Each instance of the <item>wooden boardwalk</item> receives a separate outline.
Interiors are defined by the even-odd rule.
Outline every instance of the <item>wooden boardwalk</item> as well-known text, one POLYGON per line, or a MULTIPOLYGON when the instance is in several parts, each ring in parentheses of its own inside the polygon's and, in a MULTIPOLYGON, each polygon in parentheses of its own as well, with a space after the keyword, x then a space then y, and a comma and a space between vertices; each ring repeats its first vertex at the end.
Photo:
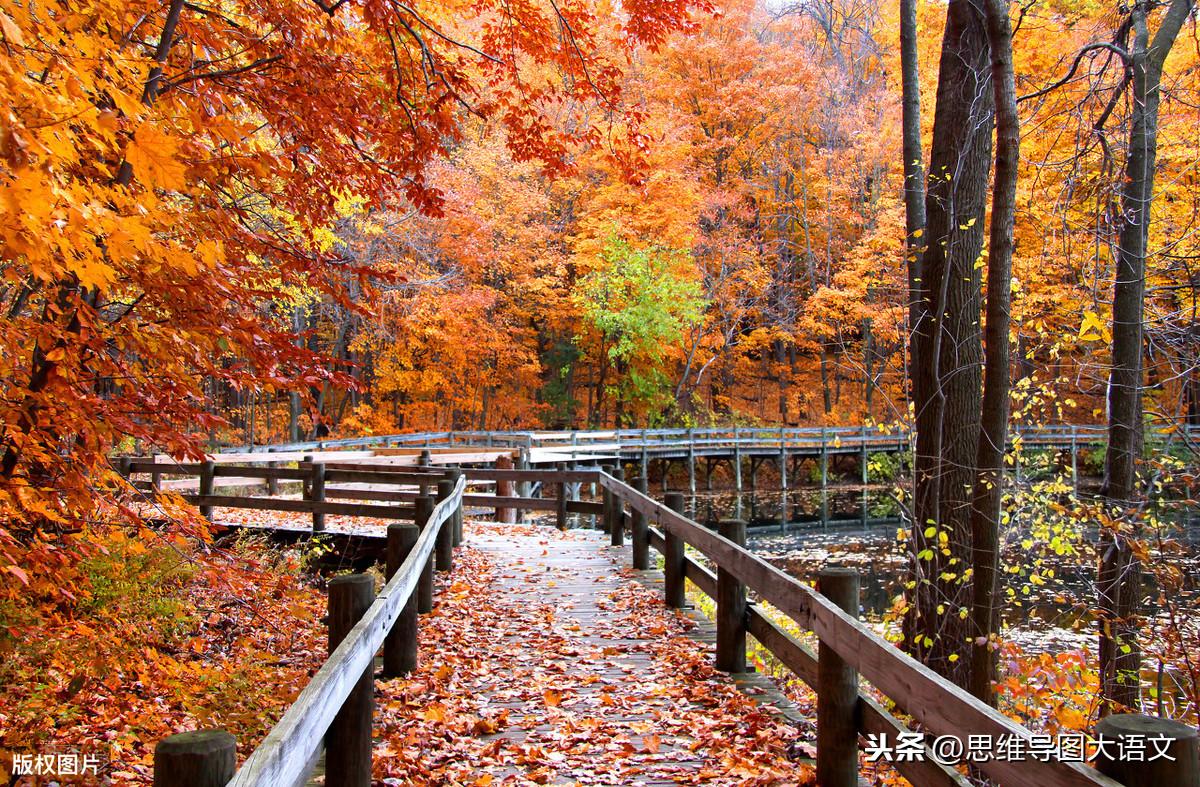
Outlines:
POLYGON ((802 760, 804 722, 771 681, 753 673, 732 677, 711 670, 714 628, 697 613, 676 613, 663 606, 660 572, 630 570, 628 547, 609 547, 606 533, 471 522, 454 572, 422 634, 423 664, 410 678, 378 685, 377 697, 382 717, 376 729, 376 776, 408 784, 577 784, 581 785, 756 784, 804 784, 811 776, 811 763, 802 760), (419 743, 419 750, 402 747, 398 742, 419 743))

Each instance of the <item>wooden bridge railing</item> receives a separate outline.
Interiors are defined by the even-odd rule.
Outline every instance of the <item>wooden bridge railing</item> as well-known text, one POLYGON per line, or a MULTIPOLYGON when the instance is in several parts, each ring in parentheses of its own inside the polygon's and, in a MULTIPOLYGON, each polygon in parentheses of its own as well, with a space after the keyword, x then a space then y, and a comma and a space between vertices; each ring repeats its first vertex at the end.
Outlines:
MULTIPOLYGON (((629 449, 658 446, 673 442, 695 442, 715 444, 805 444, 823 438, 856 444, 863 441, 883 443, 909 440, 910 435, 902 430, 881 430, 873 428, 831 426, 827 427, 719 427, 684 429, 640 429, 553 431, 455 431, 381 435, 356 438, 342 438, 264 446, 251 446, 244 453, 313 451, 336 448, 370 447, 401 447, 420 448, 463 445, 532 449, 616 442, 629 449)), ((1031 446, 1048 447, 1103 442, 1106 438, 1105 426, 1086 424, 1062 424, 1041 426, 1015 426, 1010 439, 1019 439, 1031 446)), ((1177 430, 1192 444, 1200 442, 1200 426, 1177 430)))
MULTIPOLYGON (((718 664, 738 666, 748 632, 818 694, 818 767, 826 773, 825 787, 856 784, 858 750, 845 744, 846 735, 823 736, 821 730, 849 728, 861 733, 907 731, 900 721, 857 692, 857 672, 934 735, 973 735, 1012 736, 1028 745, 1033 733, 975 698, 883 639, 857 619, 857 588, 852 610, 844 608, 745 549, 735 528, 717 534, 682 515, 682 496, 672 495, 673 506, 662 505, 609 474, 600 473, 600 483, 619 507, 608 515, 609 526, 624 530, 627 520, 634 537, 634 566, 648 562, 643 550, 652 546, 664 554, 665 594, 668 605, 683 606, 685 579, 718 602, 717 619, 718 664), (752 604, 745 604, 745 592, 751 590, 803 628, 815 632, 821 644, 817 658, 752 604), (714 573, 685 555, 685 544, 701 552, 718 570, 714 573), (848 681, 855 686, 849 702, 838 702, 835 694, 845 695, 848 681), (828 775, 832 773, 852 774, 849 781, 828 775)), ((1036 784, 1040 787, 1118 787, 1117 783, 1083 764, 1054 759, 1015 761, 994 759, 974 764, 989 777, 1003 784, 1036 784)), ((957 774, 928 757, 923 761, 892 762, 902 774, 921 785, 962 784, 957 774)))
POLYGON ((312 514, 313 533, 325 530, 325 515, 359 516, 410 521, 416 516, 415 502, 441 481, 464 478, 467 486, 496 483, 496 494, 461 494, 462 505, 493 510, 499 520, 506 511, 536 510, 557 512, 557 526, 566 528, 566 516, 571 513, 595 516, 604 512, 600 503, 568 498, 566 484, 597 483, 595 470, 515 469, 437 466, 392 468, 363 462, 375 456, 369 452, 327 452, 321 457, 340 460, 339 454, 356 454, 345 461, 299 461, 296 468, 218 464, 212 460, 200 463, 175 463, 126 458, 119 463, 119 471, 127 478, 150 475, 152 480, 134 482, 142 490, 156 494, 161 489, 163 476, 199 478, 198 493, 180 495, 185 501, 198 506, 202 515, 211 520, 213 509, 219 507, 306 513, 312 514), (227 478, 237 482, 268 480, 267 496, 213 494, 216 478, 227 478), (304 500, 277 497, 280 481, 302 482, 304 500), (530 486, 541 483, 541 489, 555 488, 557 496, 514 494, 513 485, 530 486), (372 502, 337 503, 330 498, 372 502))
POLYGON ((438 570, 449 570, 453 560, 448 536, 461 511, 466 480, 460 477, 435 506, 428 495, 417 500, 416 525, 396 524, 388 527, 387 581, 377 598, 369 574, 342 575, 330 581, 329 623, 331 655, 241 768, 234 773, 236 740, 226 732, 212 731, 179 734, 160 741, 155 752, 155 786, 192 787, 228 784, 232 787, 296 787, 306 782, 324 746, 326 757, 326 786, 370 784, 372 740, 372 687, 375 654, 383 648, 384 676, 392 677, 412 671, 418 662, 417 614, 432 609, 434 555, 438 570))

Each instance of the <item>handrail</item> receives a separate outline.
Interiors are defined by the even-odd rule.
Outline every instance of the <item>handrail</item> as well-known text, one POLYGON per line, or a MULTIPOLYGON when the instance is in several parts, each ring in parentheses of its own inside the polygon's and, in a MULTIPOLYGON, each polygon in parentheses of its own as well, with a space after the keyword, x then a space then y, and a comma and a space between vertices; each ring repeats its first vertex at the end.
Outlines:
POLYGON ((297 699, 237 772, 227 787, 293 787, 306 781, 309 768, 319 752, 325 733, 365 670, 369 668, 384 640, 416 589, 423 569, 433 553, 441 528, 450 519, 461 500, 466 484, 465 478, 460 477, 451 494, 436 505, 412 550, 371 606, 313 677, 297 699))
MULTIPOLYGON (((249 457, 242 461, 274 461, 258 457, 269 452, 289 452, 318 451, 333 448, 408 446, 419 447, 445 447, 480 444, 472 441, 486 441, 490 447, 562 447, 583 448, 600 441, 621 443, 623 447, 653 446, 670 442, 699 443, 710 440, 733 444, 768 441, 776 443, 811 438, 832 438, 907 440, 911 437, 909 430, 900 428, 853 426, 799 427, 731 427, 704 427, 704 428, 530 431, 470 431, 392 434, 286 443, 270 446, 251 446, 234 452, 249 457)), ((1108 427, 1093 424, 1015 426, 1009 438, 1053 444, 1103 438, 1108 427)), ((1173 431, 1184 431, 1190 441, 1200 441, 1200 427, 1186 426, 1173 431)))
MULTIPOLYGON (((681 538, 804 628, 813 630, 820 640, 934 734, 961 734, 965 731, 984 734, 1016 736, 1029 743, 1034 733, 972 696, 887 641, 808 586, 786 574, 744 548, 690 520, 608 474, 600 473, 600 485, 665 531, 681 538)), ((1118 783, 1081 764, 1057 760, 1012 762, 996 759, 975 764, 986 774, 1004 783, 1035 783, 1049 787, 1119 787, 1118 783)))

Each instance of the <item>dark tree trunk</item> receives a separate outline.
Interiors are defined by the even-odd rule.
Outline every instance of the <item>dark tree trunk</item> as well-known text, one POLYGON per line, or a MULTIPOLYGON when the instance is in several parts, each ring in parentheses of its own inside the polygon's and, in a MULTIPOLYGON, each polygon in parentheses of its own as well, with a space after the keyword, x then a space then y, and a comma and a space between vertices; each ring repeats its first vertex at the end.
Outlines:
POLYGON ((972 510, 972 615, 975 643, 972 649, 970 692, 990 705, 995 703, 993 685, 996 675, 996 658, 992 640, 998 629, 995 608, 1003 470, 1009 418, 1010 371, 1011 271, 1019 146, 1019 128, 1012 57, 1012 34, 1007 3, 1002 0, 985 0, 985 11, 991 58, 991 70, 996 119, 996 151, 988 255, 984 386, 981 429, 976 462, 977 469, 972 510))
POLYGON ((968 684, 970 624, 960 614, 971 605, 970 585, 963 575, 971 560, 971 501, 980 428, 982 346, 980 327, 981 301, 981 254, 991 158, 993 100, 989 74, 990 62, 986 25, 982 11, 968 0, 949 0, 942 48, 926 204, 926 245, 921 264, 922 317, 915 335, 920 362, 915 380, 917 431, 912 568, 914 582, 905 619, 906 645, 915 656, 960 685, 968 684))
POLYGON ((1110 703, 1137 709, 1140 702, 1140 650, 1137 639, 1141 568, 1129 540, 1139 533, 1137 508, 1141 497, 1136 469, 1143 448, 1142 397, 1146 256, 1157 144, 1159 85, 1164 61, 1192 7, 1192 0, 1173 0, 1152 43, 1147 30, 1147 6, 1139 2, 1131 10, 1132 43, 1127 62, 1132 72, 1133 108, 1121 200, 1122 212, 1114 290, 1112 366, 1108 385, 1109 443, 1106 455, 1103 493, 1113 503, 1115 526, 1105 529, 1098 577, 1101 687, 1106 709, 1110 703))

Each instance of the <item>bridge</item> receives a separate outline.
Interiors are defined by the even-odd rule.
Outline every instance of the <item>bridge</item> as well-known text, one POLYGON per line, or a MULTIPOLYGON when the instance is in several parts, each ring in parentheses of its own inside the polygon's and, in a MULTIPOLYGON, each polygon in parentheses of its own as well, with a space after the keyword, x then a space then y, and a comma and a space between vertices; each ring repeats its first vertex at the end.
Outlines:
MULTIPOLYGON (((334 532, 377 544, 387 580, 378 594, 369 574, 340 575, 329 582, 329 657, 261 744, 236 768, 236 738, 227 730, 184 733, 160 741, 155 755, 156 784, 279 787, 309 784, 316 773, 331 786, 371 785, 372 769, 391 768, 396 720, 380 723, 375 707, 397 704, 395 678, 443 666, 468 686, 481 719, 500 709, 530 721, 514 730, 483 724, 444 733, 424 756, 424 776, 409 774, 397 783, 462 784, 629 784, 722 783, 723 741, 699 738, 707 705, 686 699, 692 692, 747 697, 739 707, 766 729, 788 729, 799 713, 765 678, 746 671, 749 637, 816 693, 815 764, 776 749, 753 750, 789 784, 858 785, 861 744, 868 735, 919 741, 920 755, 889 763, 914 785, 966 785, 961 770, 938 762, 931 747, 940 736, 989 736, 1032 751, 1035 735, 916 662, 859 620, 858 577, 849 568, 825 567, 814 590, 745 549, 745 522, 723 520, 715 531, 687 517, 679 491, 657 501, 647 493, 650 463, 775 460, 785 469, 793 457, 816 458, 907 450, 907 436, 858 430, 732 430, 394 435, 218 453, 199 463, 178 463, 163 457, 124 457, 117 466, 146 495, 181 493, 215 523, 239 509, 269 510, 301 519, 272 528, 303 535, 334 532), (586 704, 591 733, 623 752, 616 768, 590 743, 544 757, 547 741, 562 741, 565 715, 554 710, 564 701, 586 704), (668 697, 655 715, 604 705, 596 687, 631 681, 668 697), (684 631, 715 677, 669 674, 653 654, 666 643, 677 650, 684 631), (528 663, 554 665, 554 685, 493 671, 496 655, 515 651, 528 663), (475 635, 473 592, 491 594, 490 636, 475 635), (469 659, 420 645, 470 639, 469 659), (526 523, 526 512, 550 512, 545 525, 526 523), (572 513, 594 527, 567 529, 572 513), (580 637, 563 651, 563 627, 580 637), (666 680, 684 682, 676 692, 662 692, 666 680), (641 471, 633 484, 624 481, 624 468, 641 471), (466 752, 480 758, 454 770, 466 752), (594 499, 581 499, 578 491, 593 487, 594 499), (522 754, 496 758, 509 745, 522 754), (697 610, 711 608, 711 622, 697 610)), ((972 766, 996 784, 1064 786, 1168 783, 1140 780, 1137 763, 1101 762, 1101 771, 1064 757, 984 759, 972 766)), ((1103 437, 1093 428, 1016 435, 1028 447, 1076 450, 1103 437)), ((1154 731, 1172 737, 1185 765, 1195 759, 1195 730, 1150 719, 1154 731)), ((1106 735, 1127 733, 1116 716, 1106 735)))

